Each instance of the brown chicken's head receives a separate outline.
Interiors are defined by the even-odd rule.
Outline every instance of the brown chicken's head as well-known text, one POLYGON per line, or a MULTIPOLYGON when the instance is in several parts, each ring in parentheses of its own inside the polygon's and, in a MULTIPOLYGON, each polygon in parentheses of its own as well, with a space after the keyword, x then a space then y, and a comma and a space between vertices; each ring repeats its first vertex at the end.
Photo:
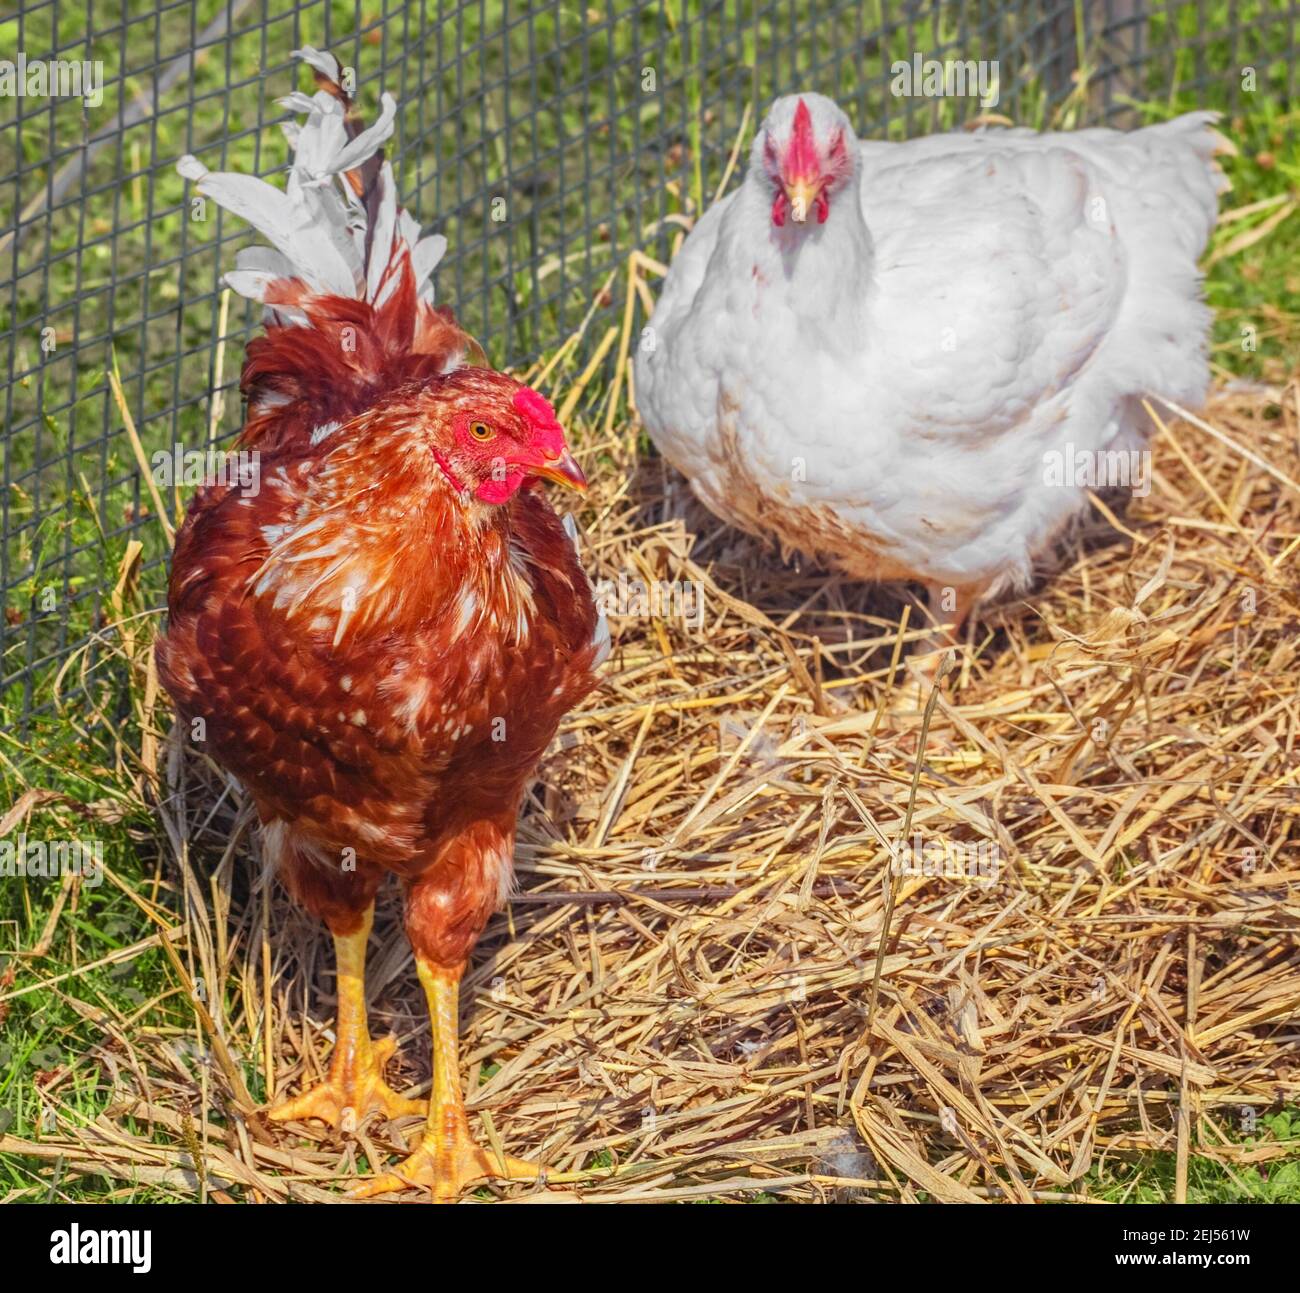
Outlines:
POLYGON ((825 223, 829 215, 832 196, 851 182, 856 169, 857 141, 849 120, 833 101, 816 93, 783 96, 775 101, 756 139, 752 164, 756 172, 765 175, 775 190, 771 210, 772 225, 783 228, 788 219, 797 225, 805 225, 814 212, 817 223, 825 223))
POLYGON ((457 493, 465 493, 481 503, 504 504, 530 479, 542 478, 585 491, 587 480, 567 446, 563 430, 550 403, 536 391, 500 373, 486 369, 462 368, 446 376, 428 395, 437 402, 438 416, 431 420, 430 450, 439 469, 457 493))

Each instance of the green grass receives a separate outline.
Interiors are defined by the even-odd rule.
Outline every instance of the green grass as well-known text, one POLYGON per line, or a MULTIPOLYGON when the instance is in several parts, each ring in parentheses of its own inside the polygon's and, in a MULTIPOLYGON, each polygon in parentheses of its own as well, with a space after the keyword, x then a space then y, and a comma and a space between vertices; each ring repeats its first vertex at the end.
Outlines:
MULTIPOLYGON (((502 32, 503 0, 453 18, 408 62, 424 93, 395 83, 408 147, 398 159, 399 182, 466 260, 439 280, 440 295, 462 310, 494 359, 553 350, 590 305, 580 267, 597 283, 633 242, 662 255, 665 239, 645 226, 662 211, 690 211, 718 185, 745 102, 759 115, 773 93, 805 84, 859 104, 864 136, 954 127, 972 108, 950 100, 913 104, 910 118, 878 91, 892 61, 954 41, 966 57, 984 54, 954 7, 919 25, 898 24, 857 48, 843 36, 882 28, 882 1, 860 3, 840 25, 800 23, 791 39, 787 6, 776 17, 735 2, 705 40, 696 4, 678 0, 662 34, 653 13, 607 26, 605 11, 568 5, 502 32), (661 139, 679 182, 661 193, 659 156, 636 142, 661 139), (508 220, 492 222, 487 200, 505 195, 508 220), (574 55, 587 25, 597 27, 586 62, 574 55), (645 65, 656 70, 656 93, 640 90, 645 65), (615 103, 606 128, 585 129, 615 103), (475 50, 458 70, 455 51, 475 50)), ((123 607, 144 616, 160 604, 165 547, 156 524, 127 534, 128 511, 141 505, 129 449, 103 375, 115 350, 146 450, 233 432, 240 413, 236 394, 212 417, 214 306, 187 304, 212 289, 219 258, 230 259, 234 221, 189 221, 170 160, 187 148, 230 170, 276 169, 286 154, 278 129, 258 131, 254 88, 220 97, 228 69, 214 54, 193 74, 194 114, 186 109, 186 83, 90 170, 88 200, 68 203, 22 244, 17 295, 14 411, 4 440, 10 509, 8 615, 2 673, 93 631, 134 537, 152 564, 125 593, 123 607), (54 326, 56 351, 41 359, 39 329, 54 326), (234 135, 223 156, 205 145, 234 135), (186 251, 183 274, 166 262, 186 251)), ((62 976, 54 985, 0 1002, 0 1131, 35 1140, 53 1116, 62 1129, 102 1114, 103 1020, 195 1040, 195 1016, 164 954, 155 948, 94 970, 84 968, 154 933, 132 892, 179 917, 183 906, 157 850, 157 827, 139 783, 139 701, 119 657, 101 652, 60 680, 57 662, 39 670, 36 702, 85 691, 86 697, 18 739, 21 686, 0 695, 0 783, 8 806, 33 789, 54 793, 24 820, 31 838, 98 838, 112 877, 69 894, 44 956, 29 956, 57 906, 59 882, 0 883, 0 994, 62 976)), ((1200 103, 1187 86, 1202 64, 1223 76, 1206 101, 1228 107, 1230 80, 1250 61, 1259 81, 1223 126, 1241 152, 1225 163, 1235 186, 1224 205, 1242 206, 1296 192, 1300 170, 1294 150, 1300 107, 1285 102, 1285 0, 1245 0, 1235 6, 1182 3, 1153 21, 1151 46, 1172 40, 1179 50, 1127 89, 1143 118, 1159 121, 1200 103), (1201 39, 1197 14, 1239 37, 1201 39)), ((1300 212, 1208 271, 1207 294, 1216 312, 1215 359, 1224 371, 1257 381, 1282 381, 1300 345, 1300 212)), ((246 29, 231 42, 231 80, 253 80, 300 43, 332 40, 356 51, 354 6, 320 1, 297 8, 271 2, 266 37, 246 29)), ((56 1164, 0 1156, 0 1197, 179 1199, 177 1192, 68 1174, 56 1164)), ((1295 1161, 1229 1169, 1193 1156, 1190 1197, 1300 1202, 1300 1170, 1295 1161)), ((1086 1179, 1096 1197, 1156 1201, 1173 1197, 1171 1154, 1113 1156, 1086 1179)), ((379 6, 363 8, 361 71, 397 60, 416 32, 436 29, 437 4, 380 21, 379 6)), ((17 20, 0 24, 0 57, 70 48, 81 39, 82 12, 62 8, 56 33, 49 5, 34 8, 20 37, 17 20)), ((1050 108, 1045 84, 1031 75, 1001 111, 1036 126, 1089 124, 1087 88, 1050 108)), ((129 65, 154 46, 181 48, 190 29, 188 14, 175 10, 130 21, 129 65)), ((49 176, 45 128, 23 131, 23 165, 39 168, 22 188, 0 191, 0 226, 49 176)), ((1257 1139, 1296 1142, 1300 1115, 1292 1108, 1261 1114, 1257 1139)), ((48 116, 60 147, 81 138, 80 110, 60 104, 48 116)), ((122 32, 95 38, 87 56, 121 68, 122 32)), ((1273 216, 1276 205, 1215 235, 1217 249, 1273 216)), ((619 318, 620 300, 599 307, 593 338, 619 318)), ((197 29, 214 17, 223 0, 198 0, 197 29)), ((307 78, 276 74, 268 101, 307 78)), ((253 322, 242 302, 231 302, 231 330, 253 322)), ((127 6, 95 5, 100 30, 127 6)), ((236 376, 238 342, 226 349, 225 382, 236 376)), ((13 119, 14 103, 0 99, 0 129, 13 119)), ((377 86, 369 80, 362 99, 373 108, 377 86)), ((107 99, 92 129, 117 110, 107 99)))
MULTIPOLYGON (((1187 1195, 1188 1202, 1265 1203, 1278 1204, 1300 1202, 1300 1110, 1293 1106, 1258 1115, 1253 1135, 1243 1130, 1235 1111, 1228 1122, 1230 1142, 1251 1149, 1285 1145, 1290 1155, 1260 1165, 1250 1164, 1226 1167, 1206 1157, 1189 1157, 1187 1195)), ((1176 1155, 1171 1152, 1153 1152, 1105 1163, 1090 1170, 1083 1183, 1090 1196, 1114 1203, 1170 1203, 1175 1201, 1176 1155)))

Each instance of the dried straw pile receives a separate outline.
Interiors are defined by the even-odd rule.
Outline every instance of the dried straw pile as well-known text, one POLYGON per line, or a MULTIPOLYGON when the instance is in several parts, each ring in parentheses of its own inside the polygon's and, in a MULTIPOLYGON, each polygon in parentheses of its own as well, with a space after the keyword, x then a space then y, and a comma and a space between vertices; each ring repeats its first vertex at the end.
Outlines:
MULTIPOLYGON (((659 462, 637 454, 637 427, 599 416, 579 439, 597 484, 584 514, 586 561, 597 577, 697 582, 706 590, 702 626, 669 616, 617 618, 607 684, 566 726, 544 766, 520 830, 518 900, 489 928, 463 992, 463 1060, 486 1137, 565 1173, 597 1167, 547 1192, 491 1186, 497 1196, 640 1201, 778 1193, 788 1198, 1004 1199, 1085 1198, 1090 1166, 1152 1147, 1177 1151, 1182 1192, 1189 1153, 1260 1164, 1278 1149, 1231 1144, 1247 1110, 1267 1111, 1298 1096, 1300 701, 1297 696, 1300 544, 1300 386, 1219 391, 1202 421, 1184 421, 1161 407, 1150 496, 1102 500, 1031 597, 983 612, 938 699, 922 746, 921 715, 888 708, 902 603, 896 595, 786 564, 702 513, 659 462), (963 874, 898 874, 887 933, 891 851, 910 863, 944 846, 963 874), (871 983, 886 938, 875 1010, 871 983)), ((419 1124, 368 1125, 356 1137, 262 1126, 246 1084, 280 1093, 318 1075, 328 1056, 333 1006, 328 940, 274 885, 256 883, 249 815, 232 790, 175 742, 161 747, 163 888, 136 901, 154 913, 180 992, 197 995, 191 1035, 103 1020, 110 1105, 94 1125, 23 1149, 83 1170, 185 1192, 264 1200, 337 1198, 361 1159, 390 1161, 419 1124)), ((374 1029, 400 1035, 393 1085, 421 1087, 430 1071, 425 1015, 393 893, 379 916, 370 969, 374 1029)), ((145 682, 146 717, 164 730, 168 717, 145 682)))

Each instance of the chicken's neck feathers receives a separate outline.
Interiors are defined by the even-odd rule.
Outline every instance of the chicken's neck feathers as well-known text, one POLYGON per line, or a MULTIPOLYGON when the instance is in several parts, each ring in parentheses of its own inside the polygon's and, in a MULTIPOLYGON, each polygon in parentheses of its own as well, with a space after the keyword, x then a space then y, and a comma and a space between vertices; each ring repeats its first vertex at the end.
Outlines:
POLYGON ((436 625, 445 630, 448 646, 466 635, 495 631, 508 646, 526 643, 535 608, 525 563, 512 540, 507 509, 460 498, 415 437, 365 431, 327 456, 314 470, 308 463, 273 474, 271 490, 287 491, 298 500, 290 515, 262 528, 268 554, 247 582, 250 593, 338 648, 359 637, 436 625))
POLYGON ((742 272, 752 273, 762 293, 778 299, 782 309, 798 320, 803 334, 818 339, 821 348, 849 354, 860 351, 865 339, 874 272, 874 244, 856 194, 856 180, 832 197, 830 215, 824 224, 774 226, 771 217, 771 188, 766 176, 755 176, 752 167, 739 196, 737 215, 745 235, 735 243, 740 253, 754 262, 742 272))

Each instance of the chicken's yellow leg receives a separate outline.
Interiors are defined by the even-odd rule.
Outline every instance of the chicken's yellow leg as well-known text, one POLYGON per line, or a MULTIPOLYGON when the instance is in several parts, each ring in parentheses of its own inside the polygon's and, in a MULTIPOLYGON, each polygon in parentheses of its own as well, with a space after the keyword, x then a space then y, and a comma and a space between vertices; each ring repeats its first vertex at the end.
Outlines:
POLYGON ((458 1060, 458 1006, 459 984, 463 967, 449 970, 417 957, 417 967, 430 1009, 433 1051, 433 1083, 425 1133, 417 1150, 394 1169, 364 1182, 350 1192, 353 1197, 367 1197, 417 1186, 429 1187, 436 1202, 452 1202, 469 1183, 489 1177, 513 1180, 533 1180, 539 1176, 539 1166, 507 1155, 502 1162, 497 1155, 481 1148, 470 1134, 461 1085, 458 1060))
POLYGON ((335 1045, 326 1081, 296 1097, 285 1101, 267 1111, 270 1118, 283 1121, 317 1118, 345 1131, 353 1131, 369 1112, 377 1111, 389 1118, 425 1114, 425 1102, 397 1095, 385 1082, 382 1071, 397 1045, 391 1036, 372 1043, 368 1029, 364 985, 366 946, 373 921, 373 904, 364 911, 360 928, 346 933, 333 932, 336 956, 338 1008, 335 1045))

